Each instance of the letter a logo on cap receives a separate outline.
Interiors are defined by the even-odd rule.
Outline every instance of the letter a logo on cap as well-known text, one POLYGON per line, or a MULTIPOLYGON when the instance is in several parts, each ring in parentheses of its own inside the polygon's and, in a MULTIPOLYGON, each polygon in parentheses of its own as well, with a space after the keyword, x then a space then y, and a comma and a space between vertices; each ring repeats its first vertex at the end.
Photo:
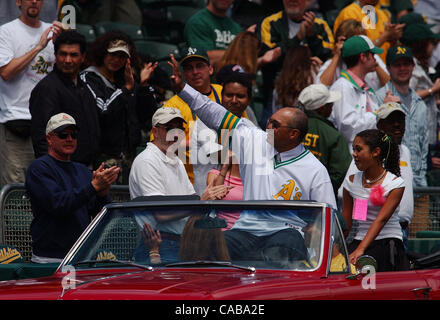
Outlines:
POLYGON ((407 48, 399 47, 398 46, 396 54, 400 55, 401 54, 405 54, 407 50, 405 49, 407 48))
POLYGON ((192 55, 196 54, 197 50, 198 49, 194 48, 189 47, 188 50, 188 54, 186 55, 192 55))

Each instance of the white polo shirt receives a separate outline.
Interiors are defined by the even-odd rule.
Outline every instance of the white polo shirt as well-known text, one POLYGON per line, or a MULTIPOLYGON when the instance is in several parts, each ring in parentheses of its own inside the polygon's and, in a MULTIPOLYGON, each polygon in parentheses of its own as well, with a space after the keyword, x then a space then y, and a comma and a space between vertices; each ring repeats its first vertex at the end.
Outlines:
POLYGON ((182 161, 175 155, 170 157, 163 153, 157 146, 150 142, 147 145, 146 149, 137 156, 133 162, 129 177, 129 186, 130 196, 132 199, 139 196, 162 195, 190 195, 196 193, 188 177, 182 161))
MULTIPOLYGON (((129 189, 131 199, 141 196, 164 195, 191 195, 196 193, 189 179, 183 164, 181 160, 175 155, 169 157, 160 150, 157 146, 152 143, 148 143, 146 149, 137 156, 133 162, 130 172, 129 179, 129 189)), ((187 218, 158 225, 154 219, 146 219, 137 219, 139 224, 143 227, 143 223, 147 223, 151 224, 153 228, 177 234, 181 234, 185 225, 187 218)))

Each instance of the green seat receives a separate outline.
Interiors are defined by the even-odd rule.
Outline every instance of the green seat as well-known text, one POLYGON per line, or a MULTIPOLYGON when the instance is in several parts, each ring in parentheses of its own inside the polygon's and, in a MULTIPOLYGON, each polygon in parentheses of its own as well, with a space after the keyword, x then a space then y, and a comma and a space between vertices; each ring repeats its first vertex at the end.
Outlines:
POLYGON ((87 42, 91 43, 92 42, 96 39, 96 34, 93 26, 85 24, 76 24, 76 31, 81 34, 85 37, 87 42))
POLYGON ((166 8, 167 20, 167 25, 169 38, 169 42, 177 44, 180 43, 185 42, 184 33, 184 28, 187 21, 190 17, 200 10, 199 8, 196 8, 184 6, 169 6, 166 8))
POLYGON ((205 6, 205 0, 138 0, 139 7, 142 9, 145 8, 161 8, 170 6, 174 5, 191 7, 198 8, 204 8, 205 6))
POLYGON ((138 52, 142 54, 150 56, 153 60, 158 61, 164 61, 169 60, 170 53, 173 53, 177 60, 179 60, 180 52, 178 46, 173 44, 155 41, 144 40, 140 40, 135 42, 136 47, 138 52))
POLYGON ((55 272, 59 265, 59 263, 49 263, 41 264, 25 262, 23 263, 13 263, 6 265, 0 265, 0 281, 9 280, 14 280, 32 278, 46 277, 51 275, 55 272))
POLYGON ((437 251, 440 246, 440 239, 436 238, 410 238, 408 241, 408 251, 410 251, 422 254, 429 254, 435 252, 433 251, 437 251))
POLYGON ((440 239, 440 231, 425 230, 423 231, 418 231, 416 234, 416 238, 436 238, 440 239))
POLYGON ((121 31, 125 33, 129 36, 130 36, 132 40, 139 40, 144 39, 144 36, 143 31, 141 27, 137 25, 123 23, 111 21, 102 21, 104 22, 100 22, 95 25, 95 29, 97 36, 100 36, 110 31, 117 30, 121 31))
POLYGON ((184 6, 168 6, 167 9, 167 16, 169 23, 178 22, 183 24, 184 25, 190 17, 200 10, 199 8, 190 7, 184 6))

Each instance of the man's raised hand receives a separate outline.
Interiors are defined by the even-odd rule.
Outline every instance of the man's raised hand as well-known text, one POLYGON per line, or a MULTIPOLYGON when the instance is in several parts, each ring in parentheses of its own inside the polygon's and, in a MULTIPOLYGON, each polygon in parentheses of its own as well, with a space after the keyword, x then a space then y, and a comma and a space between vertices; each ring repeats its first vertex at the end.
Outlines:
POLYGON ((180 72, 179 65, 173 54, 170 54, 170 60, 172 61, 168 61, 168 65, 172 68, 173 72, 173 73, 170 78, 173 91, 177 93, 180 93, 183 89, 185 85, 182 79, 181 73, 180 72))

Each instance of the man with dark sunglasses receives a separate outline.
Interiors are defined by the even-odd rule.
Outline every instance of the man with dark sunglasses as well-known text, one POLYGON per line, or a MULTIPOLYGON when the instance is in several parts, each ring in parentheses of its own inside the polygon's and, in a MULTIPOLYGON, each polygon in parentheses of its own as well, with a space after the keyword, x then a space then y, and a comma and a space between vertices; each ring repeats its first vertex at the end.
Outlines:
POLYGON ((78 127, 73 117, 65 113, 58 113, 50 118, 46 127, 46 139, 48 147, 48 153, 33 161, 27 170, 25 186, 30 198, 34 218, 31 224, 30 231, 32 238, 32 262, 43 263, 60 262, 74 243, 90 222, 90 218, 98 213, 104 205, 110 201, 108 194, 111 184, 117 179, 119 172, 118 166, 105 169, 103 163, 97 170, 92 172, 85 165, 70 160, 77 147, 78 127))
MULTIPOLYGON (((308 150, 301 144, 308 130, 308 119, 304 112, 297 108, 285 107, 278 110, 271 116, 264 131, 259 128, 249 126, 246 122, 222 106, 208 99, 183 82, 177 62, 171 53, 169 65, 173 68, 172 83, 173 89, 191 108, 206 126, 217 131, 222 135, 229 134, 231 149, 237 159, 241 178, 243 182, 243 200, 306 200, 327 203, 330 207, 337 209, 336 202, 330 178, 324 165, 308 150)), ((243 211, 231 229, 224 232, 231 260, 245 255, 252 260, 256 255, 263 256, 279 249, 282 259, 295 260, 304 257, 304 241, 300 231, 305 224, 294 214, 287 214, 280 218, 269 211, 258 215, 243 211), (272 249, 267 252, 265 248, 272 249)))

